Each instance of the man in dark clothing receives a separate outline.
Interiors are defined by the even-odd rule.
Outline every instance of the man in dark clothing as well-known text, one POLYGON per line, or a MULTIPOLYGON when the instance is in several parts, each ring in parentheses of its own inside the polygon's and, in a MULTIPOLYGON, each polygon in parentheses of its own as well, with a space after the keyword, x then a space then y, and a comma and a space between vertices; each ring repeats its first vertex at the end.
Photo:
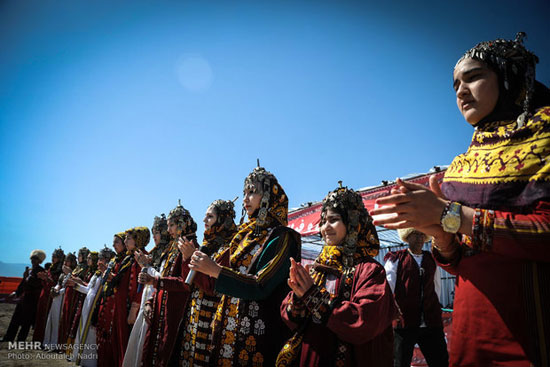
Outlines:
POLYGON ((17 335, 17 341, 25 341, 31 326, 34 325, 38 301, 42 288, 42 283, 37 274, 45 270, 40 265, 46 257, 45 251, 39 250, 32 250, 30 257, 32 265, 32 269, 26 268, 22 280, 15 291, 8 296, 11 297, 21 297, 16 307, 6 333, 2 341, 14 341, 17 335))
POLYGON ((426 235, 411 228, 397 230, 401 240, 409 244, 409 248, 399 251, 389 253, 384 257, 387 280, 394 293, 395 299, 400 309, 402 316, 394 330, 394 367, 410 366, 415 344, 418 344, 427 362, 430 367, 448 366, 448 354, 443 329, 441 307, 439 302, 440 284, 440 273, 430 252, 422 250, 423 244, 429 239, 426 235))

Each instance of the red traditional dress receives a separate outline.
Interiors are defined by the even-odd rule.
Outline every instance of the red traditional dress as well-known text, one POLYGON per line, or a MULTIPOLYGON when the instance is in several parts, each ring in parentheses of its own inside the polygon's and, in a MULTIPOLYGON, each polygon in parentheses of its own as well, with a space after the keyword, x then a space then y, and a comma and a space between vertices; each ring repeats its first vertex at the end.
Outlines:
POLYGON ((467 152, 455 158, 445 175, 442 190, 448 199, 476 208, 472 237, 463 236, 456 257, 449 262, 444 261, 434 248, 434 255, 444 269, 457 276, 453 316, 450 360, 451 366, 548 366, 550 362, 550 270, 550 106, 539 109, 521 128, 515 121, 499 121, 485 124, 477 128, 467 152))
POLYGON ((36 320, 34 326, 33 341, 43 342, 46 324, 49 311, 52 300, 50 296, 51 288, 57 284, 58 279, 62 272, 63 259, 60 259, 60 261, 51 265, 50 269, 47 272, 48 276, 47 280, 42 280, 42 290, 38 302, 36 314, 36 320))
POLYGON ((162 276, 154 284, 156 291, 153 298, 149 302, 153 308, 153 317, 145 339, 142 361, 142 366, 156 366, 163 367, 167 365, 170 359, 175 344, 179 326, 184 314, 186 305, 189 297, 189 286, 185 284, 185 279, 189 271, 188 265, 189 261, 184 261, 182 256, 177 246, 177 241, 173 240, 161 273, 162 276))

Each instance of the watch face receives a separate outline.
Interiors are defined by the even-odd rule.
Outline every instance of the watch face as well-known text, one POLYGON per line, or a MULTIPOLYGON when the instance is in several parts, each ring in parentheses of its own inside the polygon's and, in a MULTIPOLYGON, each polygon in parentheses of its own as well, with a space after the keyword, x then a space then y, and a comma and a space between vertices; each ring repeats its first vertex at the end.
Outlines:
POLYGON ((460 226, 460 217, 459 217, 452 215, 451 216, 447 216, 444 221, 444 225, 450 230, 454 232, 458 231, 458 230, 460 226))

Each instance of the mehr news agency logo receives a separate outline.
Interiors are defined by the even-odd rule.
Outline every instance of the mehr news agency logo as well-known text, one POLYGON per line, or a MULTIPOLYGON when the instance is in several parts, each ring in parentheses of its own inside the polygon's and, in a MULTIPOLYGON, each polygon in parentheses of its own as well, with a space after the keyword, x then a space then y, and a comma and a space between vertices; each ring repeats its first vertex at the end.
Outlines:
POLYGON ((14 342, 9 341, 8 344, 8 350, 10 351, 7 355, 8 359, 27 360, 41 360, 66 359, 66 353, 48 353, 48 351, 53 351, 57 350, 65 352, 70 349, 71 355, 75 349, 81 350, 78 356, 81 359, 93 359, 97 358, 97 344, 46 344, 43 349, 41 342, 20 341, 14 342))

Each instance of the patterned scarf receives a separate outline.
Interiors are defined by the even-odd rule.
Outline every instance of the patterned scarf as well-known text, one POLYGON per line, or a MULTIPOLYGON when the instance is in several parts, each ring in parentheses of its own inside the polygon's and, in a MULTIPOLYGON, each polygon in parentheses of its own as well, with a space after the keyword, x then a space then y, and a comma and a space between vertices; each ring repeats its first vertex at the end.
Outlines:
POLYGON ((475 208, 506 210, 515 210, 528 209, 538 201, 550 198, 550 107, 542 107, 527 122, 524 126, 519 127, 516 121, 499 121, 488 123, 475 131, 467 152, 456 157, 446 172, 442 186, 443 193, 450 199, 475 208))
MULTIPOLYGON (((230 259, 230 268, 246 275, 257 255, 275 227, 287 225, 288 203, 288 199, 283 189, 276 180, 273 180, 269 189, 270 199, 266 218, 261 226, 256 215, 251 216, 248 222, 242 224, 230 243, 229 248, 231 254, 230 259)), ((219 344, 223 350, 231 350, 235 353, 237 330, 231 332, 228 328, 229 324, 240 325, 239 309, 240 299, 231 296, 223 295, 218 306, 214 319, 213 326, 213 340, 221 339, 219 344), (223 330, 225 330, 225 335, 221 335, 223 330)), ((224 365, 231 365, 233 360, 232 357, 227 357, 218 355, 218 362, 224 365)), ((257 353, 259 359, 263 359, 260 353, 257 353)))

